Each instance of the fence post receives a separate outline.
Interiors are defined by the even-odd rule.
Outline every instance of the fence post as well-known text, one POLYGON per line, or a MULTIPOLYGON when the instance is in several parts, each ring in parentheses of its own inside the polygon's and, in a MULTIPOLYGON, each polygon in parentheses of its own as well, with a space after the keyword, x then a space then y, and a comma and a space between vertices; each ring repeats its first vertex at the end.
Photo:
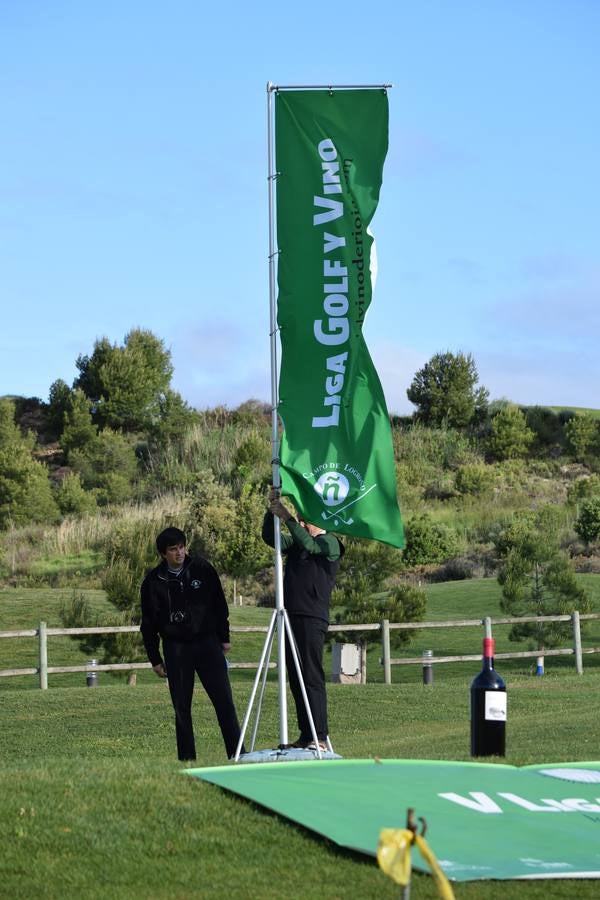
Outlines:
POLYGON ((381 624, 382 655, 382 659, 384 671, 384 684, 391 684, 391 665, 390 661, 391 657, 390 648, 390 636, 389 621, 388 619, 384 619, 381 624))
POLYGON ((583 674, 582 653, 580 618, 580 614, 578 610, 574 610, 572 614, 573 635, 575 660, 577 674, 583 674))
POLYGON ((46 622, 40 622, 38 631, 39 645, 39 683, 40 689, 45 690, 48 688, 48 676, 47 643, 46 622))

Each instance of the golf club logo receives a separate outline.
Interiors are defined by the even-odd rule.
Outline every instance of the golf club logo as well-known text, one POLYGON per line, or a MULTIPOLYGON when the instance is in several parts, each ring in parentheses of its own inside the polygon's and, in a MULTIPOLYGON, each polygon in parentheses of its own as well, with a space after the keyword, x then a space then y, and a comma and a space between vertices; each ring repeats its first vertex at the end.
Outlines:
POLYGON ((376 483, 367 487, 361 474, 355 467, 349 464, 335 463, 324 463, 317 466, 310 472, 306 472, 303 477, 309 480, 315 479, 313 487, 326 509, 321 512, 321 517, 325 522, 332 520, 334 526, 338 526, 341 522, 345 525, 351 525, 354 521, 352 514, 347 511, 369 494, 376 487, 376 483))
POLYGON ((348 479, 341 472, 334 471, 322 475, 317 481, 314 486, 314 490, 320 495, 324 504, 329 507, 339 506, 347 497, 350 489, 350 485, 348 479))

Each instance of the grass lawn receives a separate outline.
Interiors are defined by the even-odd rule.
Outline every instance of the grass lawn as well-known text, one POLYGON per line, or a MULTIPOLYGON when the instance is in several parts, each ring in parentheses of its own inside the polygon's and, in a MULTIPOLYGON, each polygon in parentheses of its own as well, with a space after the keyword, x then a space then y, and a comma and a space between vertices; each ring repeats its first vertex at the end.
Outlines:
MULTIPOLYGON (((226 898, 256 900, 284 897, 301 900, 383 900, 400 897, 400 889, 379 871, 374 861, 340 849, 309 832, 213 786, 182 776, 175 754, 173 716, 165 683, 144 672, 135 689, 104 673, 96 690, 85 689, 82 674, 50 677, 48 692, 36 690, 36 678, 0 679, 0 718, 0 898, 64 900, 162 900, 226 898)), ((469 759, 468 687, 477 667, 474 663, 438 666, 432 686, 422 686, 420 666, 393 667, 394 685, 383 686, 378 646, 369 657, 369 682, 365 685, 329 685, 330 725, 336 751, 348 758, 410 758, 469 759)), ((584 676, 575 676, 572 660, 548 660, 545 678, 530 677, 530 664, 502 665, 510 695, 506 762, 514 765, 597 759, 600 735, 597 699, 600 689, 600 668, 586 655, 584 676)), ((428 586, 428 620, 498 616, 498 584, 487 580, 428 586)), ((571 896, 591 900, 598 895, 598 882, 585 881, 459 883, 455 896, 472 900, 538 900, 571 896)), ((0 630, 34 627, 40 619, 59 626, 58 606, 72 591, 0 590, 0 630)), ((477 653, 481 645, 482 628, 420 631, 404 653, 415 657, 428 646, 436 653, 477 653)), ((202 691, 196 690, 194 710, 200 766, 224 763, 220 734, 202 691)), ((257 747, 269 747, 278 744, 276 684, 268 682, 257 747)), ((36 641, 0 640, 0 666, 36 664, 36 641)), ((49 655, 51 665, 86 659, 70 639, 50 638, 49 655)), ((257 659, 265 637, 261 634, 234 636, 234 659, 257 659)), ((246 709, 252 673, 232 669, 232 681, 240 715, 246 709)), ((267 624, 270 610, 232 607, 231 618, 235 624, 267 624)), ((436 897, 430 878, 414 874, 411 900, 436 897)), ((87 593, 99 616, 111 613, 103 593, 87 593)), ((600 594, 600 576, 584 577, 596 600, 600 594)), ((402 827, 410 797, 399 800, 398 824, 402 827)), ((498 651, 512 647, 499 627, 496 634, 498 651)), ((600 629, 596 628, 587 639, 600 645, 600 629)), ((435 853, 435 833, 427 835, 435 853)))
MULTIPOLYGON (((107 898, 123 900, 142 898, 236 898, 250 900, 286 897, 322 900, 398 898, 401 890, 379 871, 374 860, 352 854, 242 799, 207 784, 183 777, 174 755, 174 727, 165 684, 159 682, 130 688, 115 683, 95 690, 59 687, 48 691, 6 691, 2 698, 2 770, 0 774, 0 897, 15 898, 107 898)), ((467 680, 425 688, 419 685, 330 685, 331 730, 337 751, 346 757, 468 759, 467 680)), ((510 687, 507 763, 516 764, 596 759, 600 729, 595 703, 589 701, 600 690, 600 674, 581 676, 556 675, 543 679, 515 678, 510 687)), ((597 882, 542 881, 457 884, 456 897, 498 900, 597 896, 597 882)), ((193 706, 201 765, 223 764, 223 749, 213 715, 199 689, 193 706)), ((273 746, 278 740, 276 688, 268 684, 258 746, 273 746)), ((411 895, 414 900, 436 896, 429 878, 415 873, 411 895)), ((237 684, 234 691, 240 712, 246 708, 248 685, 237 684)), ((398 824, 402 826, 409 797, 399 799, 398 824)), ((435 852, 435 833, 428 837, 435 852)))

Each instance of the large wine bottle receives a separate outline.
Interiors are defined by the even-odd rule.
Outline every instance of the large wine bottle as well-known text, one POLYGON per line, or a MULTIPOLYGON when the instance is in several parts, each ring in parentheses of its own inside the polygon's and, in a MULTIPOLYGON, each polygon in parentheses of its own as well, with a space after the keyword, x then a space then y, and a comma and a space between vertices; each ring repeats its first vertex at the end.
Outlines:
POLYGON ((490 636, 483 639, 483 663, 481 671, 471 684, 470 693, 471 733, 471 757, 495 756, 505 756, 505 737, 507 713, 507 697, 505 684, 494 668, 494 640, 490 636))

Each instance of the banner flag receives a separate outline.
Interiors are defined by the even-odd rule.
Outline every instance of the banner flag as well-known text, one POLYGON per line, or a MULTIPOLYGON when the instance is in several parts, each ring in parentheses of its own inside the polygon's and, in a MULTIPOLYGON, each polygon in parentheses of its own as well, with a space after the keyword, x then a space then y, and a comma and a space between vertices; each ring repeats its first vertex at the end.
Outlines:
POLYGON ((277 314, 282 348, 278 411, 284 426, 281 451, 282 494, 293 498, 300 512, 310 522, 340 533, 379 540, 400 548, 405 546, 402 523, 397 501, 391 428, 382 388, 361 332, 371 300, 376 269, 375 244, 369 226, 377 207, 388 140, 388 101, 385 89, 372 89, 279 91, 275 100, 275 141, 277 180, 278 300, 277 314))
MULTIPOLYGON (((434 760, 375 759, 367 760, 332 760, 317 766, 312 761, 186 769, 185 773, 241 795, 351 850, 375 856, 383 829, 405 828, 407 807, 414 808, 416 817, 427 818, 427 840, 447 878, 457 881, 488 879, 600 879, 600 761, 538 764, 521 768, 503 764, 434 760)), ((413 867, 427 872, 428 862, 415 849, 413 867)), ((578 896, 575 888, 551 896, 578 896)))

